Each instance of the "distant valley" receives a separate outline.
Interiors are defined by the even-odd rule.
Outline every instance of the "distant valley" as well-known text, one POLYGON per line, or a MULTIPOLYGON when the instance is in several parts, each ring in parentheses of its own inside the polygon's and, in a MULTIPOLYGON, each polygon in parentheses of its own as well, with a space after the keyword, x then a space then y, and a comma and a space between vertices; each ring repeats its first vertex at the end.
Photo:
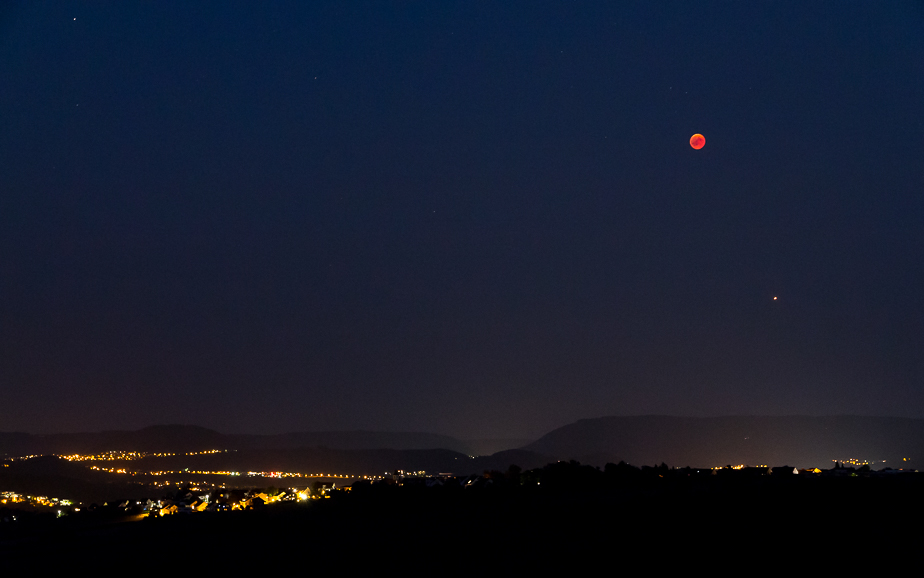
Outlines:
POLYGON ((673 467, 717 468, 727 465, 751 465, 831 468, 835 461, 875 469, 916 469, 924 460, 924 420, 862 416, 786 417, 739 416, 708 418, 637 416, 584 419, 552 431, 537 440, 484 440, 469 442, 438 434, 406 432, 306 432, 271 435, 229 435, 201 427, 186 425, 154 426, 138 430, 46 435, 0 432, 0 491, 31 492, 89 500, 92 496, 121 496, 146 495, 153 487, 202 480, 212 485, 257 485, 271 483, 267 478, 296 477, 290 481, 273 483, 307 484, 311 480, 333 480, 344 486, 356 479, 397 475, 478 475, 488 471, 507 471, 512 464, 524 469, 538 468, 552 462, 573 460, 600 467, 622 461, 638 466, 664 464, 673 467))

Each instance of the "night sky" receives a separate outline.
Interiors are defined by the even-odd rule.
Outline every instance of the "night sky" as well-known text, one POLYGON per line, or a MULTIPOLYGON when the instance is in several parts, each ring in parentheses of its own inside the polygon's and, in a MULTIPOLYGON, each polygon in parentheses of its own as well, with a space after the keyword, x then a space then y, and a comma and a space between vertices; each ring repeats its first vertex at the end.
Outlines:
POLYGON ((924 6, 921 2, 345 2, 223 2, 3 2, 0 6, 0 431, 50 432, 137 428, 158 423, 192 423, 228 432, 370 429, 437 432, 462 437, 532 437, 580 418, 608 415, 852 414, 924 417, 924 6), (694 132, 706 135, 702 151, 688 144, 694 132))

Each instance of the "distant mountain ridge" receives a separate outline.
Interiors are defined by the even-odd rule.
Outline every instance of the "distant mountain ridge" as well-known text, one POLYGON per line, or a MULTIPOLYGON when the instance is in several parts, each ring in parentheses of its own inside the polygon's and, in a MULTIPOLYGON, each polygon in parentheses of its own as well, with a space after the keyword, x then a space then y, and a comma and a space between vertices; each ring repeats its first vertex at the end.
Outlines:
MULTIPOLYGON (((828 467, 836 460, 868 460, 876 470, 884 467, 924 469, 924 419, 853 416, 733 416, 701 418, 648 415, 584 419, 552 431, 536 441, 521 447, 524 464, 538 456, 601 465, 622 460, 635 465, 652 465, 664 462, 672 466, 712 467, 726 465, 789 465, 801 467, 828 467)), ((38 435, 18 432, 0 433, 0 457, 46 454, 100 453, 113 450, 148 452, 195 452, 212 449, 230 449, 249 452, 315 449, 339 452, 447 450, 464 456, 495 455, 502 446, 497 439, 469 442, 433 433, 356 431, 336 432, 299 432, 270 435, 223 434, 207 428, 190 425, 159 425, 132 431, 110 431, 86 433, 38 435)))
POLYGON ((44 454, 100 453, 114 450, 148 452, 186 452, 213 449, 288 449, 321 447, 340 450, 366 450, 377 449, 410 450, 446 449, 468 455, 471 451, 464 442, 455 438, 432 433, 355 431, 335 432, 298 432, 269 435, 224 434, 207 428, 191 425, 156 425, 132 431, 123 430, 39 435, 19 432, 0 433, 0 456, 5 454, 10 456, 44 454))
POLYGON ((523 449, 562 459, 572 459, 598 465, 622 460, 637 465, 665 463, 672 466, 710 467, 741 464, 758 465, 789 465, 801 467, 830 467, 834 460, 856 459, 873 461, 874 469, 912 467, 924 468, 924 419, 854 416, 733 416, 702 418, 648 415, 650 416, 608 417, 580 420, 552 431, 523 449))

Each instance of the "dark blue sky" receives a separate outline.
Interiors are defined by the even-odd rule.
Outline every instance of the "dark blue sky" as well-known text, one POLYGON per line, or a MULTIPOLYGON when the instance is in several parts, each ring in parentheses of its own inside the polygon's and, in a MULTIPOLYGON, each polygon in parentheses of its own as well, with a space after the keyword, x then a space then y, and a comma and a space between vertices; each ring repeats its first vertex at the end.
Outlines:
POLYGON ((40 432, 140 427, 154 423, 194 423, 230 432, 342 429, 428 430, 463 437, 534 436, 575 419, 604 415, 861 414, 924 417, 924 6, 919 2, 866 3, 524 2, 214 2, 98 3, 3 2, 0 25, 0 429, 40 432), (696 132, 706 135, 706 147, 695 152, 687 141, 696 132))

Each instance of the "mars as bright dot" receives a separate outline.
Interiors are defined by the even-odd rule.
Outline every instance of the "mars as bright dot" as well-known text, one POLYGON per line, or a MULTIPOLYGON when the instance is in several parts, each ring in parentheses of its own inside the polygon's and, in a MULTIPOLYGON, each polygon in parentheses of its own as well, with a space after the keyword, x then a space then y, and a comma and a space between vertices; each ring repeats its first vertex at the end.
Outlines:
POLYGON ((690 139, 690 146, 695 149, 700 150, 705 144, 705 137, 701 134, 698 133, 693 135, 690 139))

